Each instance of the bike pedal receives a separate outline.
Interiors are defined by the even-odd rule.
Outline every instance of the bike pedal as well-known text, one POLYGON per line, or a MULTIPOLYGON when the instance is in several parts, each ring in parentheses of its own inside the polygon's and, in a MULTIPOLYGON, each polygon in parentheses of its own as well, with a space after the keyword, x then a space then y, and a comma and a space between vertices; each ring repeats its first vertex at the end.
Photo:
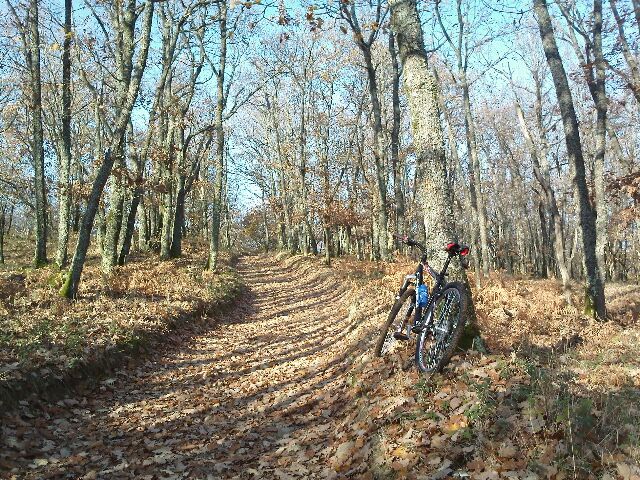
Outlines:
POLYGON ((412 332, 418 334, 422 333, 423 329, 422 325, 414 325, 411 329, 412 332))
POLYGON ((409 340, 409 336, 403 332, 400 332, 396 331, 395 333, 394 331, 393 337, 397 340, 407 341, 409 340))

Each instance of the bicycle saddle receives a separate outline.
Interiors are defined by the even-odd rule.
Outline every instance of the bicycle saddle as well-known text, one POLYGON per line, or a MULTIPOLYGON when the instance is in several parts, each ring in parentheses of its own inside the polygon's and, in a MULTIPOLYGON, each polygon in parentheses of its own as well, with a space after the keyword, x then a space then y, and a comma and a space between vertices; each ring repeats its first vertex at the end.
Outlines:
POLYGON ((450 242, 445 246, 444 250, 448 252, 451 255, 459 255, 464 256, 468 255, 469 251, 469 247, 464 245, 461 245, 455 242, 450 242))

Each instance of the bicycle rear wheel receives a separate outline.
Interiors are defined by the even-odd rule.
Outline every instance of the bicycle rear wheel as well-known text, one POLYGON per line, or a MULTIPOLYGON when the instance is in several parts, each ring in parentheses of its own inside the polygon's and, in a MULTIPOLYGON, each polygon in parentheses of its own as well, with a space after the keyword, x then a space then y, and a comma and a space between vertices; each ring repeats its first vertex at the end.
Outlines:
POLYGON ((419 370, 425 373, 439 372, 448 362, 453 354, 463 332, 465 324, 464 314, 466 310, 467 303, 466 288, 460 282, 453 282, 446 285, 442 292, 436 299, 430 312, 428 312, 426 326, 419 336, 416 348, 415 359, 419 370))
POLYGON ((411 325, 411 317, 414 311, 416 298, 415 289, 409 287, 400 298, 394 304, 382 328, 376 345, 375 352, 377 356, 381 357, 398 350, 406 348, 409 342, 395 339, 394 333, 404 329, 406 334, 407 327, 411 325))

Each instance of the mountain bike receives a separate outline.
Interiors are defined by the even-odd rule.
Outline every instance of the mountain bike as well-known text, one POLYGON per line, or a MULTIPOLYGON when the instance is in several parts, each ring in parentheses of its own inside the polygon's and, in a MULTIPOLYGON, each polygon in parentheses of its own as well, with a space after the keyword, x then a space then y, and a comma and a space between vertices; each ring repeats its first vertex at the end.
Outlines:
POLYGON ((427 262, 426 246, 405 236, 393 236, 411 247, 417 247, 421 252, 422 256, 415 273, 406 276, 380 334, 375 351, 377 356, 386 356, 403 342, 409 342, 411 333, 417 334, 415 349, 415 362, 421 372, 428 373, 440 371, 448 362, 453 354, 465 327, 468 296, 466 287, 460 282, 446 282, 445 278, 450 262, 457 256, 463 268, 468 268, 469 247, 454 242, 448 243, 444 249, 448 255, 440 273, 436 272, 427 262), (430 293, 424 281, 425 271, 434 279, 435 283, 430 293))

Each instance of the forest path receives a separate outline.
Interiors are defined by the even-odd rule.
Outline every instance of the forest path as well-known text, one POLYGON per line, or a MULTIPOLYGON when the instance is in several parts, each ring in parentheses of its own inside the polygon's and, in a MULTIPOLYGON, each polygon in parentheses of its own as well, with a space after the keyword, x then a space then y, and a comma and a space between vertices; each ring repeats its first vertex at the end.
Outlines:
POLYGON ((349 303, 344 286, 329 270, 298 260, 283 262, 266 256, 241 258, 238 268, 248 287, 237 306, 225 316, 217 327, 174 348, 153 355, 141 365, 119 371, 86 396, 73 398, 32 410, 25 407, 7 420, 8 431, 16 434, 1 441, 0 473, 9 466, 17 466, 19 478, 326 478, 331 472, 325 467, 328 451, 326 441, 332 425, 332 414, 341 406, 339 391, 344 387, 343 362, 357 345, 350 335, 349 303))

